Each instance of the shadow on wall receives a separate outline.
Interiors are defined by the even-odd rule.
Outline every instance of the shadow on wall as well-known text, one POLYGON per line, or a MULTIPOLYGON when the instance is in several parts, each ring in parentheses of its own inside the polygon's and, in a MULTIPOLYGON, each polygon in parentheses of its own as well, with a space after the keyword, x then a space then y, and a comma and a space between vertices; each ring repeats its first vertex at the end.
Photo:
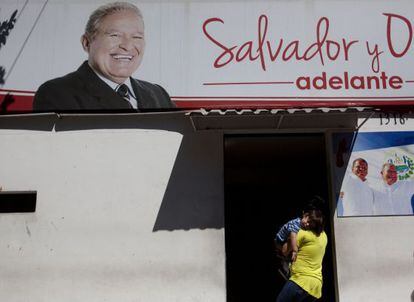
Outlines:
POLYGON ((189 117, 180 112, 172 113, 142 114, 82 115, 68 115, 44 114, 17 116, 0 116, 0 129, 17 129, 47 131, 77 131, 93 129, 146 129, 171 131, 181 133, 183 137, 163 198, 154 226, 153 231, 166 230, 220 228, 224 228, 224 203, 222 163, 222 136, 215 131, 201 132, 195 132, 193 128, 189 117))
POLYGON ((338 133, 334 133, 332 137, 333 163, 333 184, 335 195, 335 204, 337 208, 337 213, 343 213, 343 207, 342 203, 337 203, 342 185, 352 152, 357 134, 356 132, 340 132, 338 133))
POLYGON ((222 137, 215 132, 201 133, 191 131, 184 134, 179 150, 153 230, 166 230, 200 228, 200 229, 211 228, 224 228, 224 201, 222 165, 222 137))

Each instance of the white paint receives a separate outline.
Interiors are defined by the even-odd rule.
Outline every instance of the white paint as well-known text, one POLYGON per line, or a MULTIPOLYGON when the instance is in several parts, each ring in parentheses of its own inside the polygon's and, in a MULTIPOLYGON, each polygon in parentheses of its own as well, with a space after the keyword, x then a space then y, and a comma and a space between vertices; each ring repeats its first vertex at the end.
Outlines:
POLYGON ((414 127, 414 118, 408 118, 407 115, 403 115, 396 113, 380 113, 368 119, 358 119, 359 129, 360 132, 390 132, 394 131, 398 132, 403 131, 413 131, 414 127))
POLYGON ((4 190, 34 190, 38 191, 36 212, 29 214, 0 214, 0 253, 2 260, 0 275, 0 300, 12 302, 29 301, 37 302, 50 301, 218 301, 225 302, 224 251, 224 229, 160 231, 154 232, 153 228, 165 193, 182 139, 182 134, 163 130, 121 129, 111 129, 50 132, 23 130, 0 130, 0 182, 4 190))
MULTIPOLYGON (((194 133, 188 128, 180 134, 172 131, 145 129, 136 126, 147 117, 137 116, 130 120, 128 129, 107 129, 60 131, 9 130, 3 128, 13 125, 14 118, 2 117, 0 135, 0 184, 4 190, 38 190, 37 211, 32 214, 0 214, 0 253, 2 261, 0 273, 0 300, 10 302, 33 301, 133 301, 203 301, 226 302, 224 230, 211 228, 153 232, 153 228, 169 183, 174 174, 185 136, 191 135, 204 143, 184 153, 189 165, 196 167, 197 172, 188 170, 192 178, 186 185, 188 192, 177 193, 177 202, 181 199, 193 205, 199 200, 208 205, 205 210, 224 203, 221 150, 222 133, 213 131, 194 133), (208 153, 210 160, 204 164, 203 153, 208 153)), ((365 217, 337 218, 335 213, 334 219, 336 264, 338 281, 339 302, 387 301, 409 301, 414 282, 414 217, 365 217)), ((83 124, 93 128, 93 122, 85 122, 85 118, 71 117, 73 125, 83 124)), ((174 129, 174 121, 153 123, 174 129)), ((21 124, 27 123, 26 117, 22 117, 21 124)))
POLYGON ((414 235, 414 221, 412 216, 406 217, 362 217, 334 218, 335 228, 336 255, 338 279, 339 301, 350 301, 354 302, 373 301, 383 302, 394 301, 410 301, 410 296, 414 288, 414 261, 413 257, 414 245, 413 241, 414 235))

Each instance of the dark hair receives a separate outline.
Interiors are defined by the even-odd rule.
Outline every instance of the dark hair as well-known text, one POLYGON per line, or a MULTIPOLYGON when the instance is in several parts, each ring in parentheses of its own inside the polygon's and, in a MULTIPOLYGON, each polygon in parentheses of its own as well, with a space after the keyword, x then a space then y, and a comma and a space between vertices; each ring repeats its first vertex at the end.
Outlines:
POLYGON ((352 165, 352 169, 356 164, 358 162, 363 162, 368 165, 367 161, 365 159, 361 158, 357 158, 353 161, 352 165))
POLYGON ((307 213, 312 210, 323 210, 325 204, 325 200, 319 196, 317 195, 316 195, 311 198, 313 199, 308 200, 305 204, 303 208, 303 213, 307 213))
POLYGON ((307 212, 306 213, 308 216, 308 222, 309 224, 308 229, 313 232, 316 236, 318 236, 323 232, 324 228, 324 219, 322 211, 318 209, 314 209, 307 212))

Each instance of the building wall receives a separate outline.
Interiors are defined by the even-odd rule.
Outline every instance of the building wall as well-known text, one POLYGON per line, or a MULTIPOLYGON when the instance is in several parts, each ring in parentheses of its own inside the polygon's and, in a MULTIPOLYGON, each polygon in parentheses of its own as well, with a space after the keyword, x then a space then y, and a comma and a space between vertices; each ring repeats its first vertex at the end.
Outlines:
POLYGON ((1 163, 0 182, 4 190, 37 190, 37 207, 35 213, 13 214, 0 214, 0 254, 2 259, 0 273, 0 300, 12 302, 25 301, 225 301, 225 287, 224 266, 225 258, 222 210, 215 205, 223 205, 221 161, 221 149, 216 150, 221 141, 216 134, 202 135, 190 140, 198 145, 188 144, 188 136, 195 135, 188 120, 180 114, 151 116, 102 117, 83 118, 46 116, 20 119, 18 123, 14 117, 3 117, 0 126, 1 163), (175 201, 181 213, 163 214, 175 201), (44 131, 45 125, 53 125, 54 131, 44 131), (182 161, 182 153, 189 155, 188 162, 182 161), (210 206, 215 212, 205 211, 210 206))
MULTIPOLYGON (((68 116, 44 115, 17 117, 7 116, 0 117, 0 184, 4 190, 37 190, 37 212, 22 214, 0 214, 1 259, 0 280, 0 300, 12 302, 29 301, 203 301, 226 302, 222 133, 218 131, 194 131, 190 119, 181 113, 167 114, 95 116, 68 116)), ((409 301, 414 288, 414 224, 413 216, 337 218, 334 212, 333 216, 338 293, 339 302, 380 301, 409 301)))
MULTIPOLYGON (((336 202, 334 202, 334 211, 333 215, 339 299, 340 302, 387 301, 414 301, 414 216, 376 216, 364 217, 353 214, 339 214, 349 217, 337 217, 340 211, 336 209, 336 202)), ((413 138, 414 120, 412 114, 393 115, 399 117, 396 121, 388 122, 383 118, 389 115, 385 112, 374 116, 367 120, 362 119, 358 120, 359 126, 363 122, 350 150, 346 150, 349 162, 343 165, 342 172, 338 173, 340 168, 336 168, 339 150, 332 150, 331 167, 338 170, 331 173, 336 176, 351 173, 350 168, 354 159, 361 157, 369 161, 367 180, 369 186, 375 190, 375 179, 382 181, 380 174, 382 164, 392 159, 395 165, 402 167, 403 162, 397 163, 395 158, 404 154, 412 158, 413 154, 413 138), (348 163, 347 173, 345 169, 348 163), (348 153, 352 150, 352 155, 348 153)), ((342 183, 342 179, 334 178, 333 183, 342 183)), ((413 184, 413 178, 408 182, 413 184)), ((338 204, 338 209, 342 207, 338 204)))
POLYGON ((396 216, 394 217, 369 217, 335 218, 335 234, 339 297, 339 301, 361 302, 366 301, 413 301, 409 298, 414 290, 414 223, 413 216, 396 216))

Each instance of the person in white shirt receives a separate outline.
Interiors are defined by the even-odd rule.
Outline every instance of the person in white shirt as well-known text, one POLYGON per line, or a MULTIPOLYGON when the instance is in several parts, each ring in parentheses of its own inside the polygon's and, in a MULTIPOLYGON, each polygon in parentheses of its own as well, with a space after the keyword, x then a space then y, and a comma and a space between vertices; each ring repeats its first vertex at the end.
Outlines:
POLYGON ((381 177, 383 181, 380 187, 376 190, 374 190, 374 215, 412 215, 413 213, 411 202, 414 192, 414 185, 413 181, 407 180, 397 181, 398 179, 397 173, 395 165, 386 162, 382 167, 381 172, 381 177))
POLYGON ((343 216, 368 216, 373 214, 373 192, 368 183, 366 178, 368 174, 368 163, 362 158, 358 158, 353 161, 352 168, 352 173, 347 176, 344 181, 341 190, 340 196, 342 201, 343 211, 343 216))

